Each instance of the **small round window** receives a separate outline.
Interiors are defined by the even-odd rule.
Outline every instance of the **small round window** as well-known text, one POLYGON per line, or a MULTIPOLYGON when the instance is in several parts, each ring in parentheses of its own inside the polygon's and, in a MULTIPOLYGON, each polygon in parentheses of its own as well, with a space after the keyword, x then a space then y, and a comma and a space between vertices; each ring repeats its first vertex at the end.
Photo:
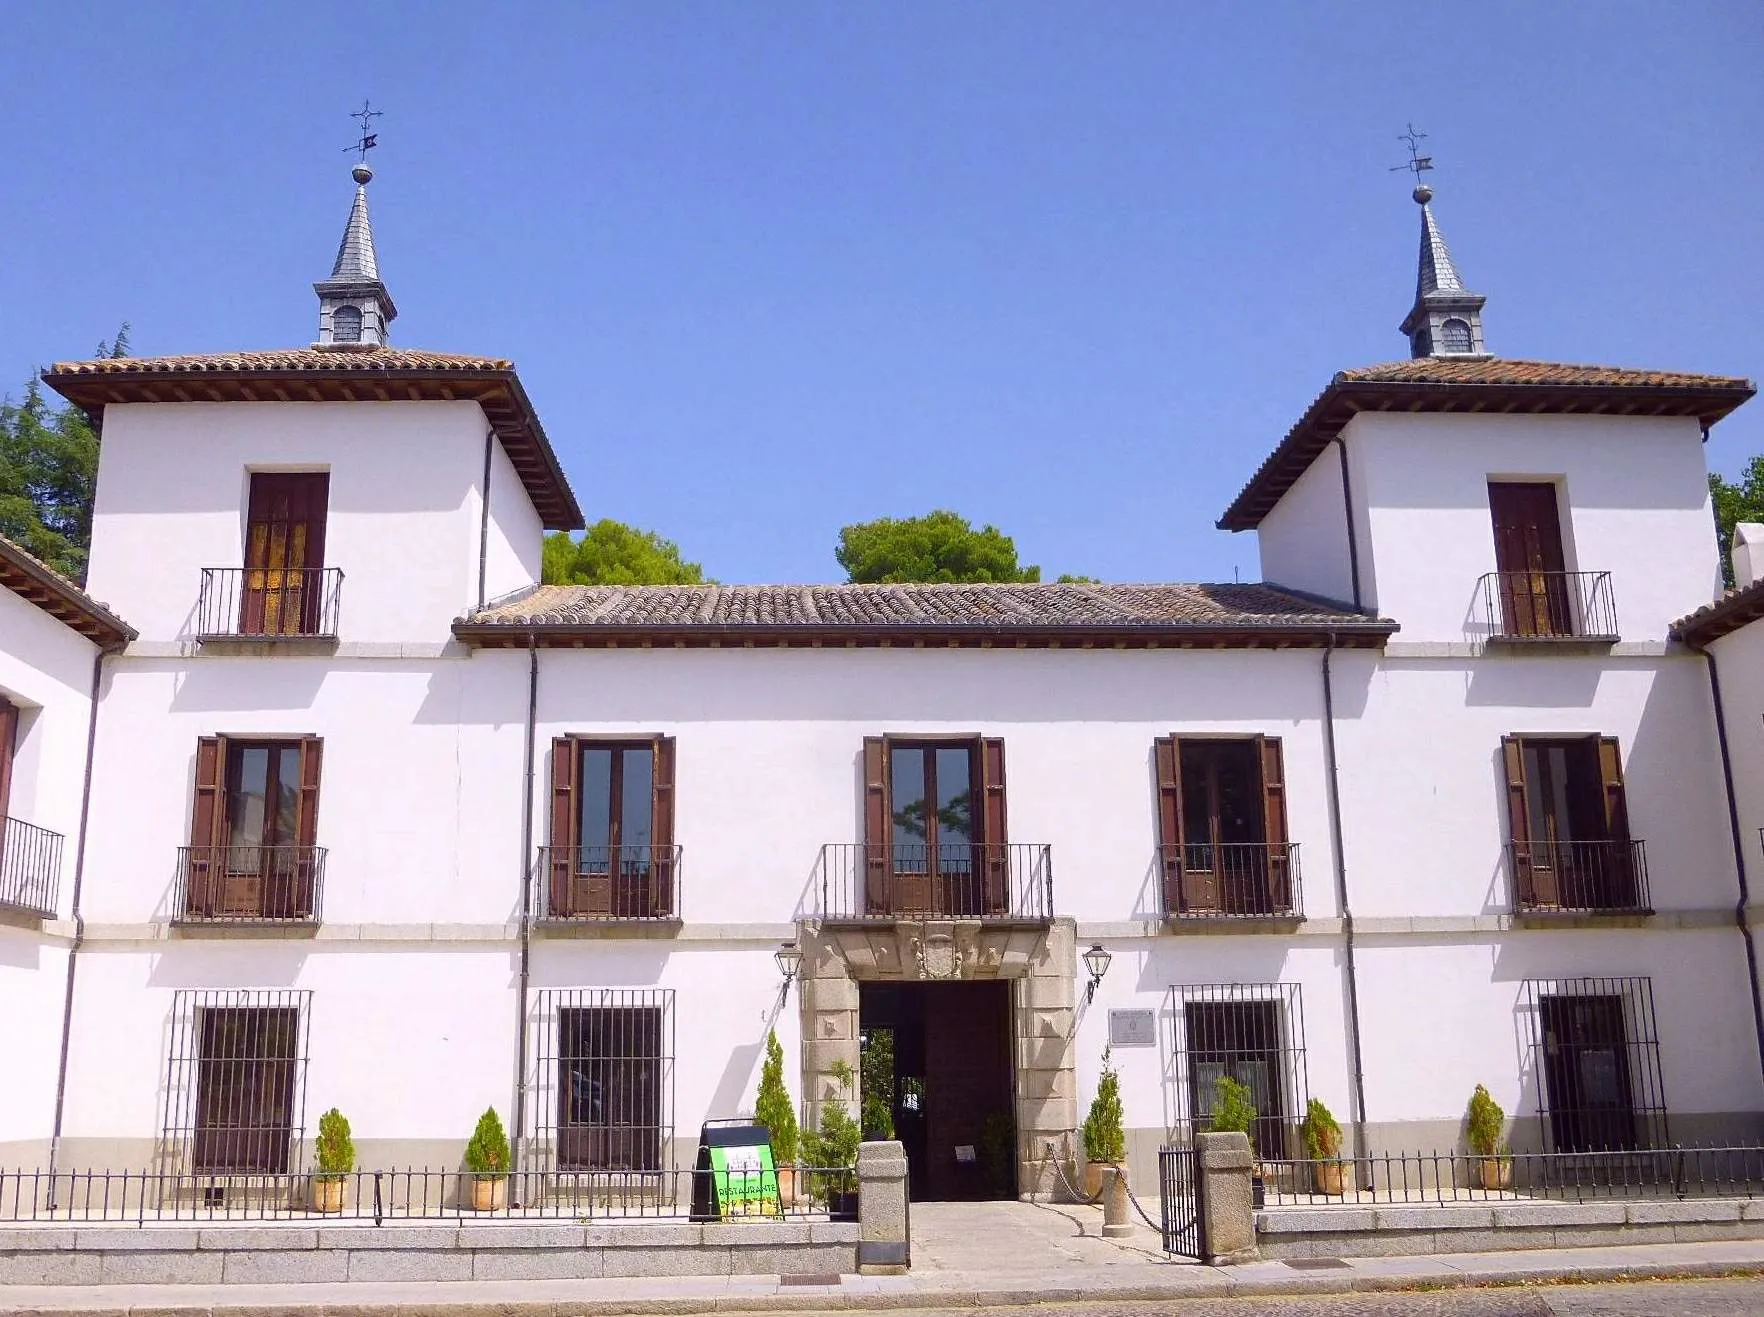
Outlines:
POLYGON ((337 342, 359 342, 362 334, 362 313, 359 308, 352 306, 340 306, 332 312, 332 339, 337 342))

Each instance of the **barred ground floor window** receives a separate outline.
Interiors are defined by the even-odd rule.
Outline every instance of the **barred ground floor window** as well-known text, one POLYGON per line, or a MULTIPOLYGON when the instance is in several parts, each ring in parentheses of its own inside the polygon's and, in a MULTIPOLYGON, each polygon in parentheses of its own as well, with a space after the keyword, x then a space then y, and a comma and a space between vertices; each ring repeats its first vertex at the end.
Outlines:
POLYGON ((1580 977, 1523 981, 1520 1005, 1528 1033, 1528 1043, 1546 1146, 1556 1152, 1617 1151, 1668 1146, 1667 1114, 1651 980, 1646 977, 1580 977))
POLYGON ((534 1110, 537 1141, 533 1151, 547 1169, 563 1172, 658 1172, 668 1167, 674 1129, 674 992, 666 989, 582 989, 542 989, 533 1022, 537 1076, 534 1110))
POLYGON ((309 1046, 310 991, 300 990, 183 990, 174 997, 163 1131, 171 1164, 200 1175, 279 1174, 297 1171, 304 1137, 304 1094, 309 1046))
POLYGON ((1250 1134, 1257 1156, 1274 1161, 1294 1155, 1296 1128, 1309 1098, 1300 985, 1277 983, 1229 984, 1178 985, 1171 989, 1170 1014, 1173 1021, 1173 1089, 1176 1137, 1184 1142, 1209 1128, 1222 1076, 1231 1078, 1247 1088, 1258 1116, 1250 1134))

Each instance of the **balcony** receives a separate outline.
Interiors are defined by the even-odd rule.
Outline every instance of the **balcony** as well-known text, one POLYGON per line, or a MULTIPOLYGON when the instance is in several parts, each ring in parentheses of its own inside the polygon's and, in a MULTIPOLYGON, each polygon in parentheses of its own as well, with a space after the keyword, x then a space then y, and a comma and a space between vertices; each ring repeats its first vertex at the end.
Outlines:
POLYGON ((542 922, 561 924, 598 923, 664 924, 678 922, 682 854, 680 846, 555 846, 539 848, 537 918, 542 922))
POLYGON ((257 642, 336 641, 343 572, 338 568, 294 569, 204 568, 202 574, 197 612, 196 635, 201 642, 233 640, 257 642))
POLYGON ((899 920, 955 919, 1002 923, 1045 924, 1053 919, 1051 846, 1031 843, 989 843, 928 845, 848 844, 824 844, 818 878, 819 917, 828 922, 885 922, 899 920))
POLYGON ((1506 845, 1507 868, 1513 884, 1515 909, 1522 914, 1652 914, 1644 842, 1636 840, 1596 840, 1592 841, 1536 841, 1506 845))
POLYGON ((320 920, 326 848, 314 846, 225 845, 180 848, 173 903, 174 923, 193 925, 265 925, 316 926, 320 920))
POLYGON ((1198 843, 1167 847, 1160 856, 1164 872, 1164 914, 1172 920, 1252 919, 1297 919, 1303 916, 1299 846, 1293 842, 1266 843, 1198 843))
POLYGON ((63 836, 15 818, 0 818, 0 907, 43 918, 53 918, 56 910, 63 841, 63 836))
POLYGON ((1477 588, 1477 627, 1491 644, 1540 645, 1571 643, 1607 645, 1618 641, 1619 635, 1610 572, 1496 572, 1481 576, 1477 588))

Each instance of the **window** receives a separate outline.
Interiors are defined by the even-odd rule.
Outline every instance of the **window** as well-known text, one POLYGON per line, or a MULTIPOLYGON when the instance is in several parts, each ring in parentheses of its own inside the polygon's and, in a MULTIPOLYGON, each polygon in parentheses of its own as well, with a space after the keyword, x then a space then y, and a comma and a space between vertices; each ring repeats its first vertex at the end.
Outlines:
POLYGON ((1431 338, 1428 329, 1422 328, 1414 333, 1412 341, 1412 356, 1416 358, 1425 357, 1431 355, 1431 338))
POLYGON ((1464 320, 1450 317, 1441 324, 1441 341, 1442 351, 1448 353, 1469 353, 1472 349, 1472 334, 1470 325, 1464 320))
POLYGON ((1308 1098, 1301 996, 1298 984, 1192 984, 1171 989, 1177 1072, 1176 1112, 1179 1137, 1205 1131, 1215 1105, 1219 1079, 1226 1076, 1247 1087, 1259 1116, 1250 1135, 1257 1156, 1275 1161, 1293 1156, 1291 1141, 1308 1098))
POLYGON ((311 994, 303 991, 178 991, 174 1001, 165 1130, 167 1145, 184 1158, 191 1173, 202 1175, 284 1174, 293 1172, 303 1133, 303 1087, 307 1055, 306 1016, 311 994))
POLYGON ((1579 978, 1558 980, 1525 980, 1521 1005, 1528 1020, 1543 1123, 1550 1149, 1559 1152, 1597 1152, 1668 1146, 1668 1132, 1651 983, 1648 978, 1579 978))
POLYGON ((363 319, 361 310, 355 306, 343 305, 334 308, 331 315, 332 333, 332 341, 341 343, 348 342, 359 342, 361 338, 363 319))
POLYGON ((662 1171, 672 1154, 673 1094, 673 994, 670 990, 558 989, 541 991, 537 1024, 541 1095, 537 1109, 541 1148, 550 1150, 556 1171, 648 1174, 662 1171))
POLYGON ((1537 910, 1638 910, 1646 907, 1645 866, 1641 844, 1630 839, 1618 739, 1591 735, 1564 738, 1519 736, 1503 737, 1502 755, 1508 804, 1509 862, 1518 908, 1537 910))
POLYGON ((1488 487, 1496 554, 1496 583, 1501 615, 1501 634, 1512 637, 1549 637, 1574 635, 1556 486, 1547 482, 1491 482, 1488 487))
POLYGON ((1160 851, 1165 912, 1172 915, 1262 915, 1295 913, 1296 848, 1287 841, 1282 742, 1270 737, 1220 738, 1169 736, 1155 741, 1160 851))
POLYGON ((679 857, 673 841, 674 740, 658 736, 637 740, 605 740, 583 737, 559 737, 553 741, 552 768, 553 801, 548 864, 547 918, 664 919, 675 916, 674 888, 679 857))
POLYGON ((198 740, 191 833, 181 867, 184 886, 180 917, 195 920, 257 919, 303 921, 316 920, 324 853, 315 843, 322 750, 321 738, 238 739, 218 736, 198 740))
POLYGON ((936 914, 974 917, 1005 913, 1009 906, 1009 852, 1006 844, 1003 741, 989 738, 930 739, 871 737, 864 740, 865 808, 865 908, 869 914, 900 916, 936 914))
POLYGON ((259 473, 250 476, 240 628, 243 635, 311 636, 320 634, 324 610, 323 566, 329 477, 327 473, 259 473))

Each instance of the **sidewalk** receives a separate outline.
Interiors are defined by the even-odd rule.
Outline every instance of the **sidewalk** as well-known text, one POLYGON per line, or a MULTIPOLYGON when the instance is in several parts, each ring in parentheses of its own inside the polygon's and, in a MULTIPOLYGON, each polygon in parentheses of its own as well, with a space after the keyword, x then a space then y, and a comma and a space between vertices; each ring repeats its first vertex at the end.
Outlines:
POLYGON ((303 1314, 445 1313, 446 1317, 612 1317, 616 1314, 684 1314, 728 1311, 805 1311, 988 1307, 1027 1304, 1306 1294, 1485 1284, 1715 1275, 1739 1271, 1764 1271, 1764 1240, 1430 1256, 1262 1263, 1217 1269, 1164 1258, 1155 1234, 1147 1229, 1124 1241, 1103 1240, 1097 1209, 1001 1204, 915 1204, 913 1211, 913 1272, 900 1277, 699 1277, 562 1281, 495 1281, 199 1286, 0 1287, 0 1312, 92 1313, 194 1317, 299 1317, 303 1314))

